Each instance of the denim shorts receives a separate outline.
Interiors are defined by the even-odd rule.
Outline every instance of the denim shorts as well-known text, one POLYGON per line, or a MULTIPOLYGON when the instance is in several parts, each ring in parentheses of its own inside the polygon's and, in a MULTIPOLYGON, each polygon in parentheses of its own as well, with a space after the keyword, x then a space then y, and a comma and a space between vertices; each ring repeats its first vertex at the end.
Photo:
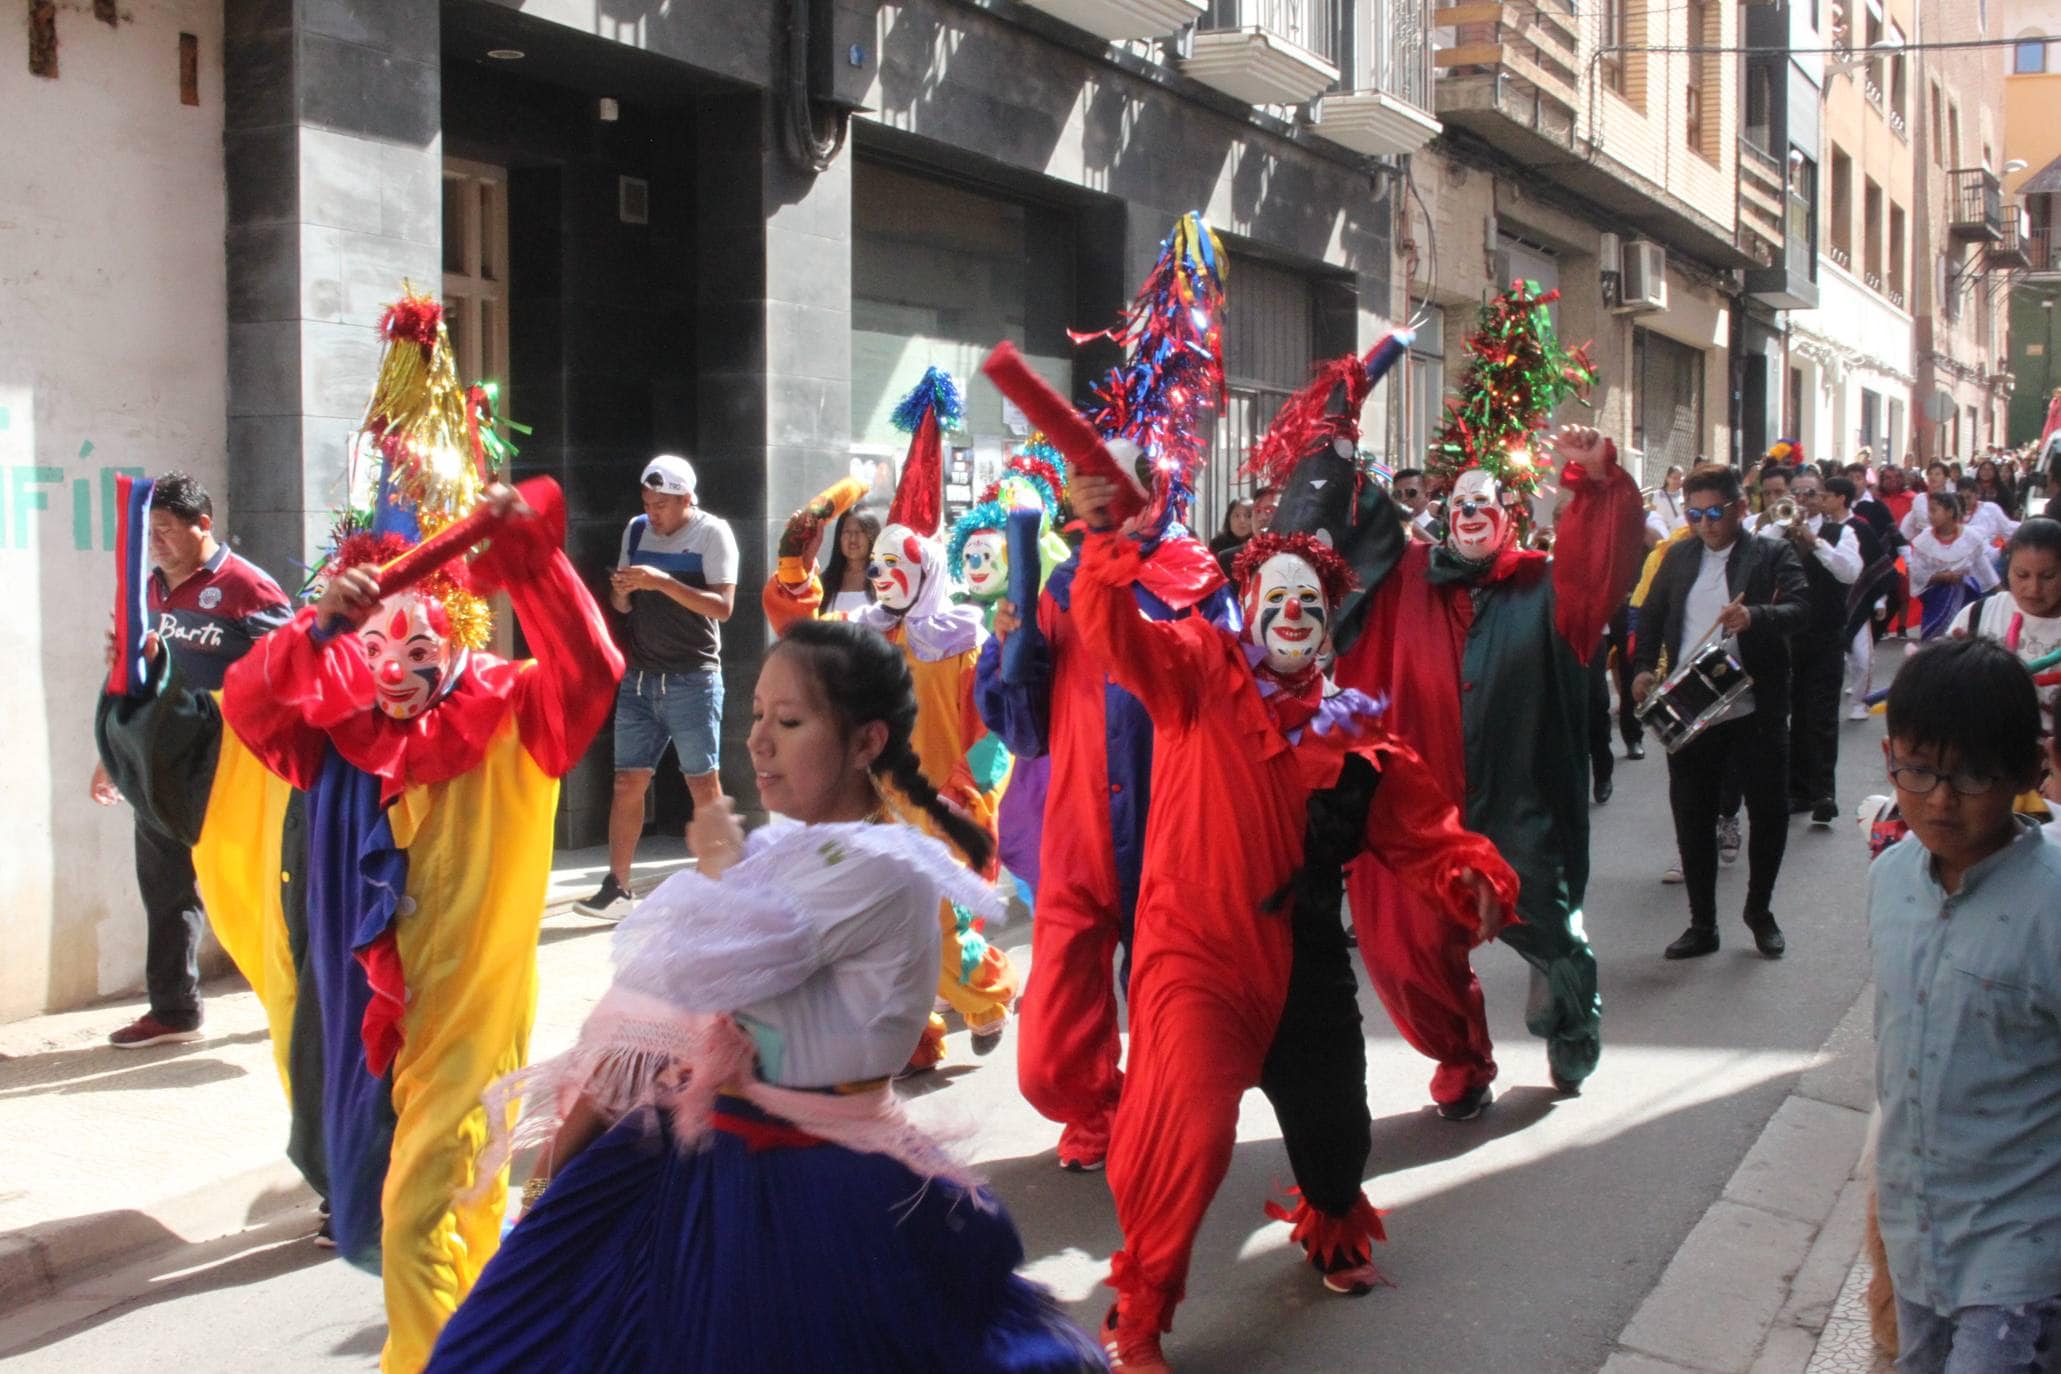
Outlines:
POLYGON ((682 774, 692 778, 717 771, 724 685, 720 671, 664 673, 632 669, 626 672, 619 687, 614 729, 615 766, 617 770, 656 770, 669 738, 676 748, 682 774))

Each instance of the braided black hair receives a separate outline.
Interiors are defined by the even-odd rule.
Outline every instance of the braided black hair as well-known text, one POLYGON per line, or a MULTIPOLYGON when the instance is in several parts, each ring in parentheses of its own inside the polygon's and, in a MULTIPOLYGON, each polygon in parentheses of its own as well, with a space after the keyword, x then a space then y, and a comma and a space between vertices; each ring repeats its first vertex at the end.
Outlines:
POLYGON ((985 871, 993 857, 993 842, 983 829, 946 804, 922 771, 911 741, 918 708, 912 678, 902 651, 874 630, 845 621, 806 619, 790 624, 774 651, 792 648, 801 654, 828 708, 839 718, 846 733, 876 719, 887 727, 887 742, 870 770, 877 777, 883 777, 926 814, 976 871, 985 871))

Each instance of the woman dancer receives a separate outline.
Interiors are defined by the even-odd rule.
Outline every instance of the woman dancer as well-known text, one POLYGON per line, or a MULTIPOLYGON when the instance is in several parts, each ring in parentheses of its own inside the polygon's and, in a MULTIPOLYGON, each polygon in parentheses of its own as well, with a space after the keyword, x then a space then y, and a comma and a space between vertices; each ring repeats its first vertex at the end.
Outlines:
POLYGON ((1909 584, 1923 607, 1921 638, 1929 640, 1944 632, 1971 598, 1995 587, 1999 582, 1986 539, 1962 523, 1962 500, 1956 493, 1939 491, 1930 494, 1926 512, 1928 527, 1913 539, 1907 554, 1909 584))
POLYGON ((615 983, 568 1054, 503 1082, 497 1094, 529 1104, 512 1143, 551 1136, 546 1159, 556 1174, 445 1331, 432 1371, 601 1370, 1079 1371, 1104 1368, 1102 1358, 1038 1288, 1014 1276, 1022 1245, 1001 1207, 901 1114, 889 1083, 929 1016, 941 938, 935 914, 941 898, 994 911, 995 894, 936 840, 891 821, 877 784, 886 781, 920 808, 977 871, 991 858, 989 837, 943 804, 923 776, 910 741, 918 704, 904 655, 876 633, 849 623, 802 620, 769 653, 754 695, 750 748, 762 801, 787 818, 745 837, 726 802, 696 817, 690 833, 700 869, 668 880, 618 929, 615 983))

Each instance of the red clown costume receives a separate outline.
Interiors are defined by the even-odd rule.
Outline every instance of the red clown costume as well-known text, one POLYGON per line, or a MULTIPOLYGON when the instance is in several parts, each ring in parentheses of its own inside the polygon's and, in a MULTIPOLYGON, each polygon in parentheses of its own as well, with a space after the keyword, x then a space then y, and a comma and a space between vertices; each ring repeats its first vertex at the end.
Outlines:
POLYGON ((1132 590, 1141 576, 1141 548, 1132 538, 1098 531, 1087 538, 1073 590, 1073 616, 1083 643, 1150 714, 1157 739, 1133 952, 1130 1056, 1109 1157, 1109 1178, 1125 1243, 1113 1258, 1111 1282, 1119 1294, 1104 1335, 1120 1369, 1163 1370, 1158 1340, 1183 1294, 1194 1236, 1231 1159, 1240 1098, 1258 1083, 1286 1004, 1293 956, 1289 921, 1272 906, 1303 864, 1306 813, 1313 793, 1332 786, 1355 755, 1380 774, 1365 825, 1365 842, 1459 930, 1491 924, 1515 902, 1516 880, 1486 841, 1467 832, 1412 753, 1381 728, 1378 706, 1360 693, 1329 693, 1316 663, 1331 602, 1344 587, 1344 565, 1312 539, 1262 536, 1241 564, 1249 625, 1243 640, 1199 617, 1155 622, 1138 614, 1132 590))
MULTIPOLYGON (((1017 607, 1023 623, 1008 639, 1016 664, 1006 670, 1000 641, 982 653, 976 697, 983 717, 1019 760, 1049 759, 1029 980, 1019 1014, 1018 1085, 1032 1107, 1063 1126, 1057 1153, 1061 1168, 1083 1173, 1103 1167, 1122 1084, 1117 985, 1110 975, 1119 950, 1128 971, 1152 780, 1154 730, 1144 707, 1083 643, 1071 602, 1080 564, 1078 554, 1052 570, 1035 607, 1017 607)), ((1236 604, 1212 555, 1180 523, 1203 455, 1201 419, 1222 391, 1220 314, 1228 259, 1199 213, 1178 220, 1119 331, 1128 358, 1099 384, 1091 425, 1011 354, 999 348, 983 369, 1002 392, 1041 421, 1071 466, 1105 445, 1127 466, 1143 457, 1154 474, 1153 502, 1137 545, 1137 572, 1128 594, 1139 614, 1156 621, 1198 616, 1225 626, 1236 625, 1236 604)))

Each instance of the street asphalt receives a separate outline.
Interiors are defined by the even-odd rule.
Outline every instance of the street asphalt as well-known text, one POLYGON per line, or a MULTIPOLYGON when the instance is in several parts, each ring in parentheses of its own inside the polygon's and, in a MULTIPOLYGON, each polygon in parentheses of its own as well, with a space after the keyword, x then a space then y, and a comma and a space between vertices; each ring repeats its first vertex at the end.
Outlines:
MULTIPOLYGON (((1745 861, 1720 873, 1722 950, 1708 959, 1668 964, 1660 951, 1687 923, 1683 889, 1658 881, 1674 852, 1663 754, 1618 763, 1616 797, 1595 810, 1587 929, 1601 959, 1605 1048, 1600 1069, 1580 1097, 1560 1098, 1549 1086, 1543 1047, 1523 1030, 1528 971, 1512 952, 1495 946, 1476 953, 1501 1066, 1497 1102, 1474 1123, 1444 1123, 1427 1107, 1428 1064, 1399 1040, 1371 992, 1364 993, 1375 1131, 1369 1196, 1388 1213, 1389 1242, 1375 1258, 1392 1284, 1356 1301, 1327 1294, 1260 1206, 1289 1183, 1273 1115, 1256 1091, 1247 1097, 1234 1164, 1203 1230, 1167 1354, 1182 1374, 1271 1374, 1275 1371, 1592 1371, 1859 993, 1867 976, 1863 911, 1866 854, 1852 815, 1860 797, 1882 789, 1879 718, 1841 725, 1840 821, 1827 831, 1794 817, 1775 908, 1790 940, 1786 959, 1762 960, 1739 919, 1745 861)), ((383 1331, 379 1284, 307 1242, 313 1212, 302 1210, 221 1242, 175 1251, 84 1282, 0 1323, 0 1367, 51 1372, 355 1370, 375 1369, 383 1331)), ((976 1157, 1023 1231, 1031 1274, 1051 1285, 1084 1325, 1097 1321, 1109 1300, 1099 1281, 1118 1238, 1104 1178, 1060 1174, 1051 1155, 1058 1129, 1032 1113, 1015 1092, 1013 1039, 987 1059, 972 1059, 958 1034, 946 1069, 922 1085, 914 1109, 976 1157)), ((1029 928, 1021 922, 998 935, 1027 966, 1029 928)))

